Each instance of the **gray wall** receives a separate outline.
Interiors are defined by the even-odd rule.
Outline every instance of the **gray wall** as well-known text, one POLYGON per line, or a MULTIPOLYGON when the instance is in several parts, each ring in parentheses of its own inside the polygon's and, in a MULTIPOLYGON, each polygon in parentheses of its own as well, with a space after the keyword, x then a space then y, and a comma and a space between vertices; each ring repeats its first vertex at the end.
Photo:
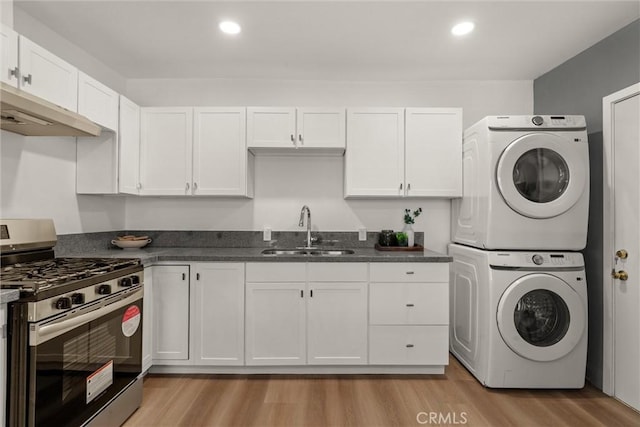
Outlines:
POLYGON ((534 110, 536 114, 581 114, 586 116, 589 138, 589 149, 591 174, 590 187, 591 194, 588 239, 587 246, 583 252, 586 266, 589 304, 589 344, 587 366, 587 377, 591 383, 598 387, 602 388, 602 336, 603 326, 602 281, 603 267, 602 262, 603 166, 602 103, 603 97, 640 81, 640 20, 637 20, 606 38, 547 73, 534 80, 534 110))

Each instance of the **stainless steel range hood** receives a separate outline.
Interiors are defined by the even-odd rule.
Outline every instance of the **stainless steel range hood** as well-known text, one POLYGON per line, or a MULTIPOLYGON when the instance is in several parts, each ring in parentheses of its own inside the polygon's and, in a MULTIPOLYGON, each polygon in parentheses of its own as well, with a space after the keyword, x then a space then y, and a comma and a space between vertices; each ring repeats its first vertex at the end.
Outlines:
POLYGON ((1 111, 1 119, 0 128, 12 132, 29 136, 100 136, 101 127, 80 114, 70 111, 43 99, 20 90, 0 81, 1 89, 0 95, 1 111))

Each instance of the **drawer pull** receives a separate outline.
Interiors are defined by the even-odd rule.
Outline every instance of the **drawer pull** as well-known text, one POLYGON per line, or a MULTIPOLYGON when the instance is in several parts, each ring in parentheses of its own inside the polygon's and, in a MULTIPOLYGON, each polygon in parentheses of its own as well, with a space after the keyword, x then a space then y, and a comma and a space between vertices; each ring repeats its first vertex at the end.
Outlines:
POLYGON ((408 348, 412 348, 415 346, 412 344, 407 344, 406 347, 408 348))
POLYGON ((410 303, 406 304, 407 307, 414 307, 414 304, 410 303))
POLYGON ((414 273, 414 271, 407 271, 406 274, 409 275, 413 275, 414 273))

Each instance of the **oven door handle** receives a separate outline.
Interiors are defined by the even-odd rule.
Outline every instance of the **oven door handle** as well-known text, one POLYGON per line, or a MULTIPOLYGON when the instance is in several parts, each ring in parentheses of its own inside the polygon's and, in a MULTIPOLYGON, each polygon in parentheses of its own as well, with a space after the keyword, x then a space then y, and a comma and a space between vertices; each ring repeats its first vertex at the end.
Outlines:
POLYGON ((104 301, 100 306, 85 314, 78 315, 65 319, 64 317, 56 319, 43 324, 35 324, 30 331, 30 345, 35 346, 39 345, 63 334, 79 326, 90 322, 130 304, 134 301, 143 299, 143 289, 141 288, 133 293, 122 295, 121 298, 115 301, 111 300, 104 301))

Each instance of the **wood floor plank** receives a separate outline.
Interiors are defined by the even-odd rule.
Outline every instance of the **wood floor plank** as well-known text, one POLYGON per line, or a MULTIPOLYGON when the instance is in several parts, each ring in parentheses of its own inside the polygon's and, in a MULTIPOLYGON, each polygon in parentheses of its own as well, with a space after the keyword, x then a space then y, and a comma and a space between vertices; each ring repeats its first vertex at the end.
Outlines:
POLYGON ((640 426, 640 414, 589 385, 581 390, 536 390, 486 389, 461 365, 452 357, 444 375, 417 375, 403 376, 359 375, 355 376, 339 375, 190 375, 148 375, 144 381, 144 396, 142 406, 125 422, 125 427, 153 426, 224 427, 385 427, 426 425, 487 427, 518 426, 583 427, 640 426))

